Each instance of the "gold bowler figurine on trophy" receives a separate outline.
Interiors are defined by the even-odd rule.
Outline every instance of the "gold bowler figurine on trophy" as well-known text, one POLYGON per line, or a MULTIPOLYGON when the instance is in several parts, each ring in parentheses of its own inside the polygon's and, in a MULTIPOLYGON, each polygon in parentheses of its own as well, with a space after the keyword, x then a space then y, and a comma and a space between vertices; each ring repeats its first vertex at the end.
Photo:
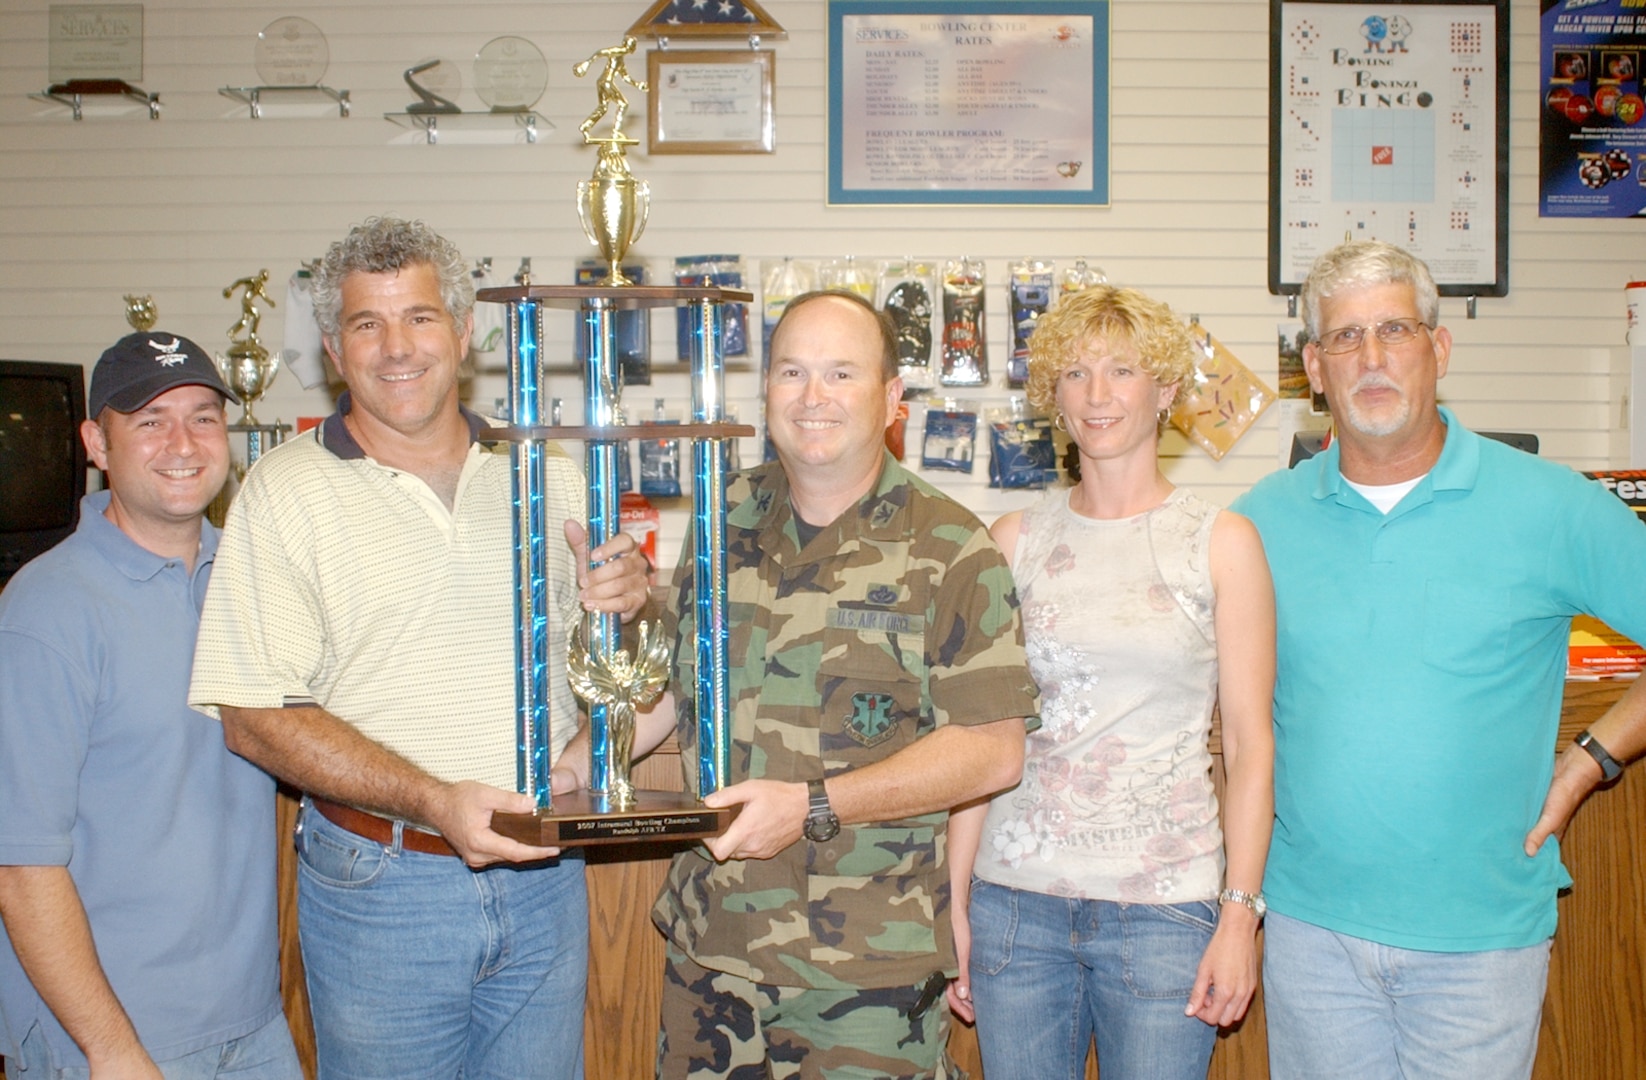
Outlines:
POLYGON ((265 293, 270 271, 263 269, 259 274, 239 279, 223 290, 223 298, 231 298, 236 289, 245 289, 241 299, 242 310, 239 318, 229 329, 230 345, 226 353, 217 358, 218 367, 225 380, 240 398, 243 404, 243 413, 238 423, 241 428, 263 427, 252 413, 253 402, 266 391, 278 370, 278 362, 260 342, 257 335, 261 314, 254 304, 257 299, 266 300, 272 308, 274 301, 265 293))
POLYGON ((648 85, 629 76, 625 59, 634 52, 637 42, 631 35, 621 45, 601 49, 573 67, 574 76, 583 77, 595 61, 605 59, 605 68, 597 79, 598 105, 579 127, 586 143, 600 146, 593 177, 578 184, 578 212, 584 231, 610 265, 607 276, 600 284, 612 286, 632 284, 620 270, 625 252, 643 233, 649 212, 649 184, 632 176, 626 158, 626 147, 639 144, 637 140, 624 135, 621 127, 629 106, 619 83, 625 82, 642 93, 647 91, 648 85), (610 112, 613 123, 609 135, 595 137, 592 130, 610 112))

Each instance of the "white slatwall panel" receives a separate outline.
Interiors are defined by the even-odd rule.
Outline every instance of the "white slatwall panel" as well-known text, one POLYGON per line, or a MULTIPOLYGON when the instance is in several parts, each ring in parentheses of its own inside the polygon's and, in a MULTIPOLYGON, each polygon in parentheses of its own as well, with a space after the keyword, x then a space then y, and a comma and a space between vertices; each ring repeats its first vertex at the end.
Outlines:
MULTIPOLYGON (((573 186, 592 169, 592 152, 576 144, 575 125, 593 104, 592 82, 571 77, 571 64, 614 40, 648 6, 644 0, 540 0, 533 2, 147 0, 145 87, 162 94, 163 119, 91 117, 80 123, 26 96, 46 85, 46 0, 5 0, 0 7, 0 356, 89 362, 124 329, 121 293, 154 293, 164 326, 219 346, 238 309, 219 294, 227 282, 265 266, 280 280, 360 218, 380 211, 422 217, 505 275, 530 255, 539 281, 567 280, 571 259, 588 251, 572 207, 573 186), (410 100, 399 72, 425 56, 454 60, 472 82, 471 56, 490 38, 508 32, 531 38, 550 59, 550 88, 537 108, 558 126, 536 146, 420 145, 380 117, 410 100), (252 40, 261 26, 286 13, 314 19, 331 40, 330 85, 353 91, 354 117, 251 121, 216 89, 253 81, 252 40)), ((1004 278, 1008 260, 1023 255, 1094 259, 1115 281, 1143 288, 1202 320, 1232 350, 1273 381, 1274 327, 1286 305, 1266 292, 1268 0, 1116 0, 1113 7, 1111 209, 826 207, 825 5, 819 0, 763 0, 791 38, 778 46, 778 151, 774 156, 633 156, 654 191, 652 223, 637 252, 662 274, 674 255, 729 250, 749 258, 972 254, 989 264, 988 339, 998 379, 1007 347, 1004 278)), ((1646 239, 1641 222, 1542 220, 1536 216, 1537 3, 1514 0, 1511 69, 1511 290, 1508 298, 1480 300, 1478 320, 1465 321, 1461 299, 1442 302, 1457 343, 1443 397, 1473 426, 1538 432, 1547 455, 1584 469, 1624 463, 1622 283, 1646 275, 1646 239)), ((1272 414, 1221 463, 1172 435, 1164 445, 1172 478, 1224 503, 1275 466, 1278 440, 1272 414)), ((304 393, 285 374, 259 410, 265 418, 327 412, 326 396, 304 393)), ((977 478, 932 477, 988 517, 1025 500, 983 488, 981 460, 977 478)), ((688 391, 677 367, 629 394, 632 408, 648 414, 655 395, 683 409, 688 391)), ((739 365, 730 388, 744 420, 757 414, 753 361, 739 365)), ((482 407, 504 392, 497 376, 481 375, 471 396, 482 407)), ((548 353, 569 353, 570 322, 549 328, 548 353)), ((672 325, 659 316, 653 335, 660 357, 672 350, 672 325)), ((264 317, 265 340, 280 347, 281 311, 264 317)), ((982 405, 1004 403, 1004 390, 958 395, 982 405)), ((575 379, 556 376, 551 391, 577 401, 575 379)), ((459 104, 481 107, 467 84, 459 104)))

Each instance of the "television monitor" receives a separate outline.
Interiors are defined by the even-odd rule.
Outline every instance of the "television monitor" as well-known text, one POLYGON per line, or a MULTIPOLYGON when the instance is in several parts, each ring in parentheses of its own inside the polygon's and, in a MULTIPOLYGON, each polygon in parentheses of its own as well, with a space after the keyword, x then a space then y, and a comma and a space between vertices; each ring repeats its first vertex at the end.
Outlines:
POLYGON ((87 488, 87 460, 79 429, 86 416, 84 372, 80 365, 0 359, 0 588, 21 566, 71 534, 77 526, 80 501, 87 488))

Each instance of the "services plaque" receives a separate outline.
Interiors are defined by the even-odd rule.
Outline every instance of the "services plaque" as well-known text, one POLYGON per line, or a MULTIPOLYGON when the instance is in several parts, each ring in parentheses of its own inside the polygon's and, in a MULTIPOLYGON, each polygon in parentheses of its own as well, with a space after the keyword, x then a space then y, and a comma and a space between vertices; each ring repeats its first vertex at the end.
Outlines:
POLYGON ((141 4, 78 4, 50 6, 48 69, 50 81, 55 84, 86 80, 118 80, 140 83, 143 76, 143 8, 141 4))

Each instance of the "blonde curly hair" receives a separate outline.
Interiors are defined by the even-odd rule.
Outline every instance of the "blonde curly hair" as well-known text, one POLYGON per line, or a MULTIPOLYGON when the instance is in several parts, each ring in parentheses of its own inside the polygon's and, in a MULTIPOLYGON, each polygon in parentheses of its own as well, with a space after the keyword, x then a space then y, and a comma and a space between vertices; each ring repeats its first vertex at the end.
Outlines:
POLYGON ((1187 327, 1166 304, 1134 289, 1100 285, 1063 296, 1055 306, 1038 320, 1029 341, 1027 396, 1031 404, 1051 415, 1057 413, 1056 390, 1059 379, 1093 339, 1113 344, 1128 344, 1136 349, 1140 367, 1162 386, 1177 384, 1173 405, 1184 396, 1202 355, 1187 327))

